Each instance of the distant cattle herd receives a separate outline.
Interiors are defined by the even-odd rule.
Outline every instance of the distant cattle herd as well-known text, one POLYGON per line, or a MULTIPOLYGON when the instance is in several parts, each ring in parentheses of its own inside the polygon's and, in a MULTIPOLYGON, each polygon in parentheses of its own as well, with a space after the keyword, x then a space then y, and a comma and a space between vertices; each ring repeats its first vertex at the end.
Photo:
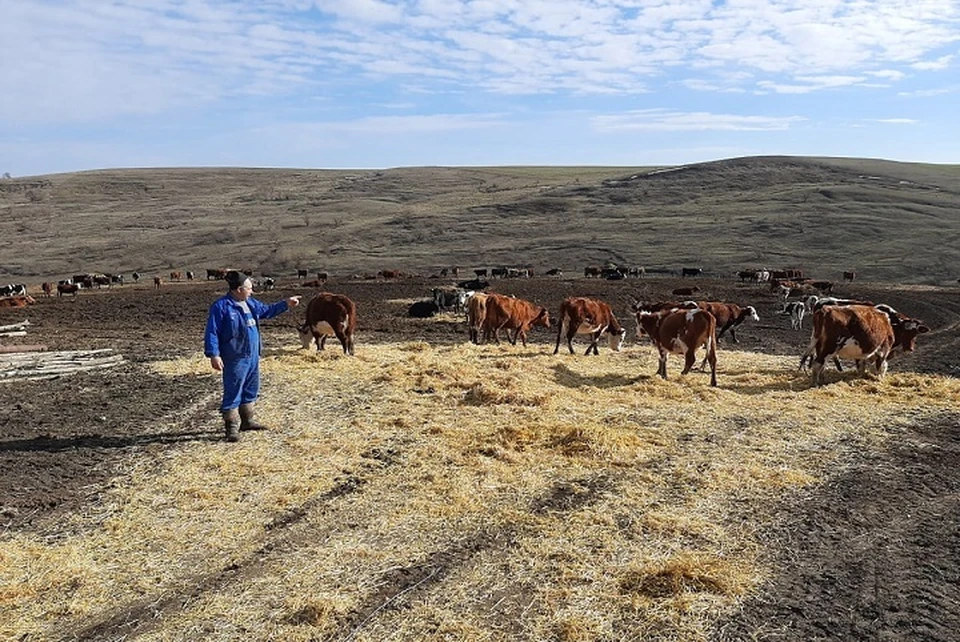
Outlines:
MULTIPOLYGON (((810 364, 813 384, 821 384, 824 365, 831 357, 839 370, 841 359, 854 360, 861 374, 869 363, 880 377, 887 371, 887 359, 896 348, 912 352, 918 335, 930 331, 923 323, 881 303, 833 298, 834 282, 807 278, 800 269, 762 269, 739 270, 732 275, 744 282, 768 283, 781 302, 780 314, 789 317, 792 329, 801 330, 806 315, 813 315, 813 329, 809 344, 800 362, 801 369, 810 364)), ((648 336, 660 355, 657 374, 666 379, 667 356, 672 353, 684 356, 683 375, 692 370, 698 348, 707 350, 701 369, 710 364, 710 384, 717 386, 717 341, 727 333, 737 343, 736 328, 747 320, 760 321, 756 308, 718 301, 671 300, 634 303, 631 312, 635 318, 637 337, 648 336)), ((528 331, 535 326, 552 327, 548 308, 515 297, 483 292, 491 283, 485 279, 529 278, 535 275, 532 267, 473 268, 475 278, 432 289, 430 299, 411 304, 408 316, 426 318, 447 310, 464 314, 468 339, 474 343, 499 342, 503 330, 511 343, 526 345, 528 331)), ((327 338, 336 335, 346 355, 354 355, 354 335, 357 325, 357 306, 346 296, 322 291, 331 277, 327 271, 296 270, 299 286, 320 290, 307 305, 305 322, 297 328, 304 348, 313 344, 322 351, 327 338)), ((621 351, 627 332, 607 302, 592 297, 569 297, 562 302, 555 318, 557 330, 554 355, 564 342, 572 355, 574 338, 578 333, 590 336, 586 354, 599 354, 598 344, 605 335, 612 350, 621 351)), ((78 294, 81 290, 124 285, 124 276, 105 273, 85 273, 39 286, 44 297, 78 294)), ((583 268, 583 277, 616 280, 646 277, 645 267, 608 264, 583 268)), ((11 283, 0 287, 0 307, 21 307, 35 303, 24 283, 11 283)), ((374 274, 355 274, 349 278, 369 280, 392 280, 418 276, 395 269, 383 269, 374 274)), ((260 291, 275 288, 275 275, 253 276, 253 270, 243 269, 260 291)), ((176 270, 167 273, 168 282, 194 281, 194 271, 176 270)), ((706 274, 701 267, 683 267, 672 273, 683 278, 696 278, 706 274)), ((427 278, 460 277, 460 267, 445 267, 427 278)), ((675 297, 693 297, 701 288, 695 285, 672 290, 675 297)), ((207 268, 206 279, 224 279, 228 268, 207 268)), ((551 268, 542 273, 548 277, 563 277, 561 268, 551 268)), ((164 275, 157 274, 152 279, 155 289, 165 285, 164 275)), ((857 279, 855 270, 842 272, 845 283, 857 279)), ((138 284, 142 275, 134 271, 131 279, 138 284)))

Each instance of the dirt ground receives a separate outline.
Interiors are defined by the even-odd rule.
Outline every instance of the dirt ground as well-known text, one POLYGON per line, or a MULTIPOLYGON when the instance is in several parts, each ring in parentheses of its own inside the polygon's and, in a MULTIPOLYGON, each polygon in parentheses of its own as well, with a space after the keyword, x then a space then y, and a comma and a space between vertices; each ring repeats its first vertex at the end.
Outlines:
MULTIPOLYGON (((0 382, 0 526, 7 532, 28 531, 35 522, 77 510, 97 496, 128 459, 199 441, 222 439, 216 408, 219 381, 215 376, 169 378, 151 374, 145 362, 200 352, 207 308, 223 290, 221 282, 172 283, 158 290, 140 284, 86 292, 75 298, 42 298, 25 310, 0 309, 0 325, 30 319, 29 336, 2 340, 4 344, 46 344, 51 350, 113 348, 127 360, 114 369, 70 375, 51 381, 0 382), (154 420, 174 417, 176 422, 154 420)), ((920 425, 882 457, 863 457, 823 487, 782 507, 782 518, 769 537, 791 543, 783 558, 773 562, 783 572, 718 631, 718 640, 957 640, 960 620, 960 408, 930 425, 920 425)), ((793 331, 768 287, 728 280, 660 278, 620 281, 539 278, 493 281, 491 290, 515 295, 546 305, 554 313, 565 296, 597 296, 610 302, 630 330, 631 343, 634 321, 624 318, 631 299, 668 299, 673 288, 698 284, 698 298, 736 302, 757 307, 761 323, 746 322, 738 331, 739 346, 724 337, 719 347, 799 356, 809 336, 809 320, 802 331, 793 331)), ((455 316, 425 320, 406 318, 406 308, 446 281, 414 279, 390 282, 358 281, 330 282, 327 289, 348 295, 358 303, 357 350, 366 343, 423 340, 436 345, 467 340, 464 324, 455 316)), ((834 294, 887 303, 924 321, 932 330, 919 338, 917 353, 897 356, 890 368, 960 376, 960 288, 928 288, 854 283, 834 294)), ((302 316, 302 309, 263 323, 266 351, 298 342, 293 326, 302 316)), ((279 290, 255 295, 267 302, 292 294, 312 294, 290 279, 281 281, 279 290)), ((530 341, 553 344, 555 332, 536 328, 530 341)), ((334 339, 326 349, 340 349, 334 339)))

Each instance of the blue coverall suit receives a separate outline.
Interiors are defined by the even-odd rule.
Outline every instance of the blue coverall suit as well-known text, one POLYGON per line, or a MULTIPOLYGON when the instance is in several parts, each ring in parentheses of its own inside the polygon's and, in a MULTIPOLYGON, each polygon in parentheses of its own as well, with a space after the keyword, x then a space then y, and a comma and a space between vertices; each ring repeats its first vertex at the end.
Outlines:
POLYGON ((230 410, 255 401, 259 391, 259 359, 262 346, 259 329, 259 320, 272 318, 288 310, 288 302, 284 300, 268 305, 251 298, 245 300, 250 312, 246 313, 241 304, 228 293, 213 303, 210 309, 204 337, 204 353, 209 358, 220 356, 224 364, 223 373, 224 393, 220 411, 230 410))

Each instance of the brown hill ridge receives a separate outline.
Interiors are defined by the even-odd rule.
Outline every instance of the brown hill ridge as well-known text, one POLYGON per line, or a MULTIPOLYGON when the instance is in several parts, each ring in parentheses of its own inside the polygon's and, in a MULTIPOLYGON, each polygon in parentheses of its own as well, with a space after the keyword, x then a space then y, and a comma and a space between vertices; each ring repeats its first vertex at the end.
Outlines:
POLYGON ((0 275, 0 281, 55 278, 81 271, 157 273, 231 265, 277 274, 289 274, 299 267, 342 275, 390 268, 429 274, 445 266, 481 267, 519 265, 581 273, 584 266, 609 261, 645 266, 649 272, 676 272, 682 266, 700 266, 708 276, 724 276, 744 267, 800 267, 821 278, 838 278, 843 270, 855 269, 863 279, 912 283, 956 283, 960 266, 960 166, 905 163, 878 160, 793 157, 749 157, 674 167, 428 167, 379 170, 321 170, 202 168, 104 170, 0 180, 0 275))

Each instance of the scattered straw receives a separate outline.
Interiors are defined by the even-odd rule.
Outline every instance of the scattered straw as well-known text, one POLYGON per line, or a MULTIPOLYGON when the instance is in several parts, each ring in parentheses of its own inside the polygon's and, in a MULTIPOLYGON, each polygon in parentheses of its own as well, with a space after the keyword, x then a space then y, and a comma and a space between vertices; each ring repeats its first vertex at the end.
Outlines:
MULTIPOLYGON (((151 625, 136 636, 143 640, 219 639, 224 640, 498 640, 707 639, 715 622, 733 609, 772 571, 758 560, 773 559, 757 536, 785 498, 836 473, 854 451, 875 450, 930 414, 960 407, 958 380, 910 373, 893 373, 881 381, 828 372, 828 385, 814 390, 793 359, 735 351, 721 354, 719 388, 711 388, 706 373, 679 374, 680 364, 671 358, 666 382, 655 376, 657 358, 648 346, 593 357, 552 355, 551 346, 434 346, 418 342, 358 347, 356 357, 284 348, 264 358, 260 418, 275 430, 244 435, 240 444, 200 442, 132 459, 96 503, 68 520, 0 538, 0 638, 54 638, 106 620, 121 606, 151 625)), ((206 360, 199 356, 155 365, 161 375, 211 375, 206 360)))

